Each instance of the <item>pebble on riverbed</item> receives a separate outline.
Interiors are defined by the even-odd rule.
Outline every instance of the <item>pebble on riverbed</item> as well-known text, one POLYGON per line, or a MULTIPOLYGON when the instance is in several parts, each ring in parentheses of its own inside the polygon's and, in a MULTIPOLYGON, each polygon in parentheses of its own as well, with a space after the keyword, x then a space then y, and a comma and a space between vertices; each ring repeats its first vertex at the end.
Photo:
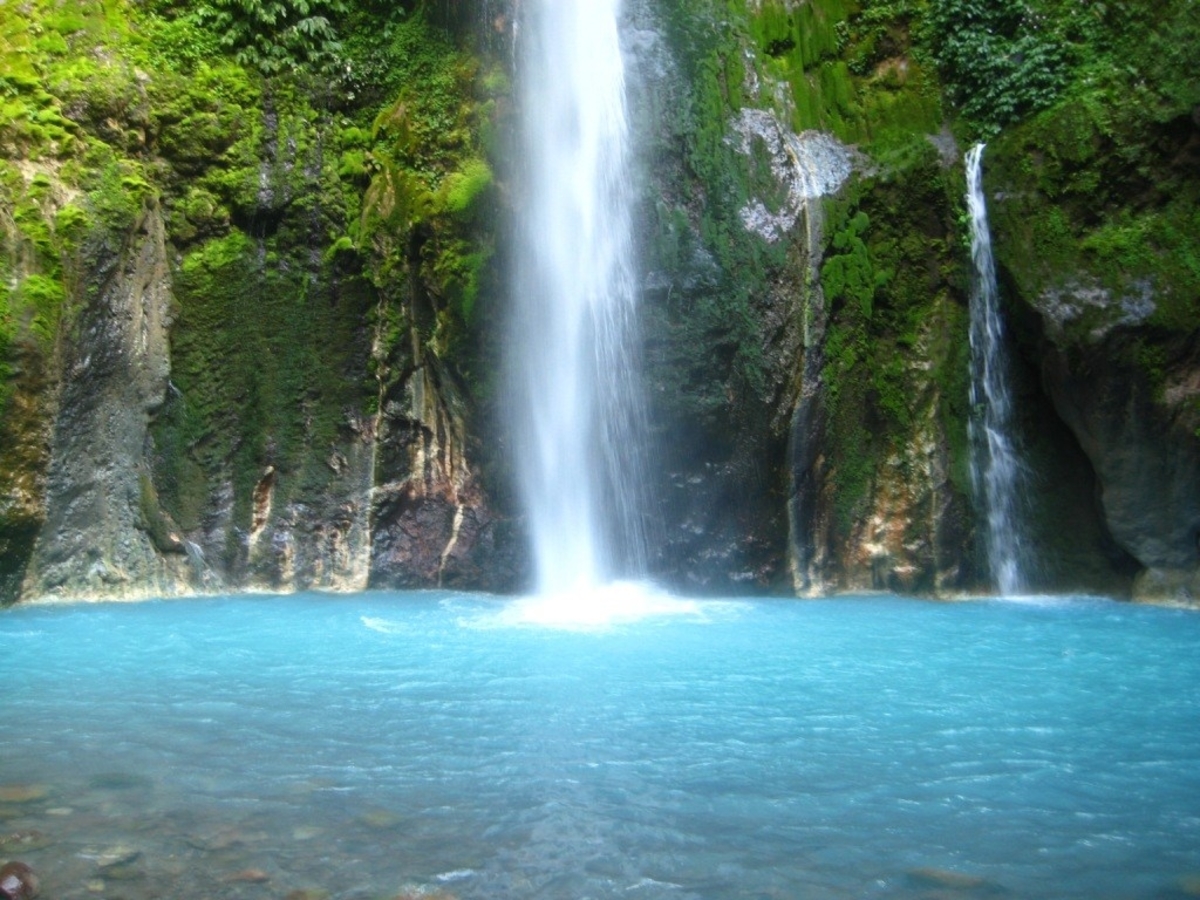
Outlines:
POLYGON ((250 868, 232 874, 226 877, 225 881, 239 883, 264 883, 270 880, 271 875, 260 869, 250 868))
POLYGON ((140 850, 124 845, 116 845, 104 848, 88 848, 82 851, 79 855, 83 858, 93 861, 100 870, 107 870, 119 866, 127 865, 139 859, 142 854, 140 850))
POLYGON ((28 900, 38 895, 39 881, 31 867, 21 861, 10 861, 0 868, 0 897, 4 900, 28 900))

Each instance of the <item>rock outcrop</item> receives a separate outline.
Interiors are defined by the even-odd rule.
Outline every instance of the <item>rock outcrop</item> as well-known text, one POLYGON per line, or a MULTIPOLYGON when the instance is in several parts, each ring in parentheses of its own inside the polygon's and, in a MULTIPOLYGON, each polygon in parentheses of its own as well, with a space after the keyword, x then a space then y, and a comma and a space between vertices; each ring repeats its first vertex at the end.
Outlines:
POLYGON ((160 211, 152 206, 145 210, 128 236, 114 234, 112 242, 89 246, 84 256, 89 268, 76 277, 78 297, 71 299, 81 307, 72 333, 63 336, 61 381, 45 487, 45 517, 24 579, 23 594, 33 597, 135 597, 175 592, 182 553, 181 537, 158 520, 144 455, 150 416, 163 402, 169 375, 168 343, 170 286, 164 227, 160 211))

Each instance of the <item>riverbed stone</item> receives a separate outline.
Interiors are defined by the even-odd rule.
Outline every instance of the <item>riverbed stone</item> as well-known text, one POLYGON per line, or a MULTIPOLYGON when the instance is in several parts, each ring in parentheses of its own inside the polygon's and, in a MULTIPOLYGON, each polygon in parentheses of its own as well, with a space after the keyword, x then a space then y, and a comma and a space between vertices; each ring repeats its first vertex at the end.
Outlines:
POLYGON ((957 891, 976 891, 987 886, 988 882, 983 877, 955 870, 950 870, 933 867, 921 867, 908 871, 907 876, 909 881, 916 886, 925 888, 946 889, 957 891))
POLYGON ((386 809, 381 808, 369 810, 360 817, 361 823, 376 830, 385 830, 397 827, 403 821, 398 814, 386 809))
POLYGON ((108 772, 93 776, 89 781, 89 786, 96 789, 107 790, 126 790, 146 788, 152 786, 152 780, 148 777, 132 773, 122 772, 108 772))
POLYGON ((12 832, 0 837, 0 852, 9 852, 18 851, 27 852, 42 849, 55 843, 54 839, 40 831, 33 829, 12 832))
POLYGON ((255 868, 248 868, 227 876, 225 881, 235 883, 260 884, 269 882, 271 877, 268 873, 261 869, 255 868))
POLYGON ((108 881, 123 882, 136 881, 145 877, 146 873, 144 868, 136 862, 128 862, 111 865, 103 869, 104 878, 108 881))
POLYGON ((133 862, 142 855, 140 850, 127 845, 112 845, 104 848, 85 848, 79 855, 84 858, 92 861, 102 870, 106 870, 133 862))
POLYGON ((0 804, 22 805, 44 800, 50 796, 50 790, 48 786, 40 784, 8 784, 0 786, 0 804))

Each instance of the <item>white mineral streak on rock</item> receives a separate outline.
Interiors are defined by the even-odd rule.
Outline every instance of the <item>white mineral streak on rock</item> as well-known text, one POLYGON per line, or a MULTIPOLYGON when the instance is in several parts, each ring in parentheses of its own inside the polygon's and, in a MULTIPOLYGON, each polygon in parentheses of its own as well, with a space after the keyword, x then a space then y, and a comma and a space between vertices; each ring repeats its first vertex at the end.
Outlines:
POLYGON ((1109 332, 1118 327, 1139 325, 1145 322, 1156 310, 1153 287, 1149 281, 1141 280, 1132 283, 1124 296, 1114 297, 1113 293, 1094 282, 1087 283, 1083 280, 1074 280, 1059 288, 1048 289, 1042 293, 1037 304, 1045 319, 1048 331, 1052 337, 1061 338, 1067 326, 1079 319, 1086 324, 1096 323, 1087 332, 1093 343, 1102 340, 1109 332))
POLYGON ((788 192, 778 211, 772 212, 759 198, 753 198, 740 212, 745 229, 775 243, 794 227, 810 200, 836 192, 851 174, 853 164, 851 151, 830 135, 815 131, 807 131, 797 135, 788 130, 770 110, 743 109, 731 124, 732 132, 729 141, 740 152, 748 156, 754 152, 756 140, 765 148, 773 179, 788 192))

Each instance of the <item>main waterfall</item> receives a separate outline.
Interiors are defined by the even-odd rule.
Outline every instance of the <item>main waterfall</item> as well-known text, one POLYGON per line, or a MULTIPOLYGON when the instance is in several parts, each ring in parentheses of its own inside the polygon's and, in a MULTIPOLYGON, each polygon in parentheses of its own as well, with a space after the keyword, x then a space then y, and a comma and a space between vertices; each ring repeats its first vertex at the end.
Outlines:
POLYGON ((971 403, 970 433, 972 452, 972 478, 976 494, 986 508, 986 550, 996 587, 1003 596, 1026 590, 1025 549, 1019 512, 1022 504, 1024 472, 1012 430, 1013 408, 1005 331, 1001 315, 982 176, 983 144, 977 144, 966 155, 968 192, 966 197, 971 221, 972 257, 976 274, 970 299, 971 403))
POLYGON ((619 0, 525 0, 517 40, 522 123, 513 327, 508 346, 515 448, 521 490, 528 518, 540 594, 558 597, 586 593, 619 577, 637 577, 645 571, 643 450, 646 427, 639 389, 631 214, 632 193, 624 68, 618 30, 619 0))

